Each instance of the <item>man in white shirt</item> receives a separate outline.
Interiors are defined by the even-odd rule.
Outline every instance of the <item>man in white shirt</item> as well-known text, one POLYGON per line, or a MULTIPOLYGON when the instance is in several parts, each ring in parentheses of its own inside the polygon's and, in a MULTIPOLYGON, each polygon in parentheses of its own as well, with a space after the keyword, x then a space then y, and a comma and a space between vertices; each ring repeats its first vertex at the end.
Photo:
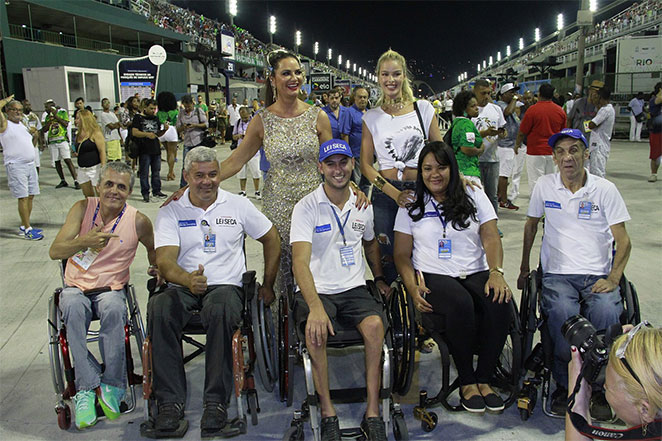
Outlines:
POLYGON ((117 117, 110 109, 110 100, 107 98, 103 98, 101 102, 103 110, 98 117, 98 121, 104 135, 104 138, 106 142, 106 152, 108 161, 117 161, 122 159, 122 153, 120 141, 120 135, 119 130, 121 126, 117 117))
POLYGON ((327 334, 335 335, 334 328, 341 324, 347 327, 356 327, 364 339, 366 359, 367 408, 361 425, 371 440, 386 440, 384 424, 379 411, 380 370, 384 328, 381 303, 370 294, 365 285, 365 263, 362 251, 363 247, 379 290, 385 295, 391 294, 383 276, 379 248, 374 232, 372 206, 360 211, 355 206, 356 197, 348 188, 355 162, 348 144, 338 139, 333 139, 320 145, 318 169, 324 178, 323 184, 296 204, 292 216, 290 239, 292 246, 293 271, 299 290, 295 298, 295 321, 302 331, 305 324, 305 341, 313 363, 313 374, 322 417, 321 428, 323 440, 340 440, 339 422, 329 394, 326 348, 327 334))
POLYGON ((13 196, 18 199, 18 210, 21 223, 19 231, 25 239, 34 240, 43 240, 42 230, 30 227, 30 218, 34 196, 40 194, 37 173, 35 165, 35 147, 38 131, 31 132, 27 126, 22 123, 23 107, 19 101, 13 99, 13 95, 0 100, 0 143, 3 148, 4 163, 7 171, 8 186, 13 196), (3 107, 7 114, 6 118, 2 111, 3 107))
MULTIPOLYGON (((231 101, 231 105, 227 106, 227 110, 229 119, 230 128, 226 132, 226 140, 232 140, 232 136, 235 126, 241 117, 238 110, 242 107, 237 104, 237 98, 233 97, 231 101)), ((233 140, 232 144, 235 146, 238 145, 233 140)))
POLYGON ((605 177, 606 173, 606 164, 609 156, 610 148, 610 144, 615 118, 615 111, 610 101, 611 91, 606 85, 599 89, 595 95, 596 102, 594 103, 598 109, 596 116, 588 123, 588 127, 592 132, 590 140, 589 155, 590 164, 589 168, 590 172, 596 176, 605 177))
POLYGON ((619 287, 619 283, 630 254, 631 246, 624 222, 631 220, 623 199, 613 183, 589 173, 584 167, 588 157, 588 144, 580 129, 564 129, 550 137, 548 142, 553 151, 553 158, 559 169, 558 173, 540 176, 531 196, 524 233, 524 240, 518 288, 522 288, 530 271, 529 260, 539 221, 545 215, 545 230, 541 249, 542 285, 541 307, 554 346, 554 361, 552 372, 558 388, 552 396, 552 410, 564 414, 567 401, 567 364, 570 358, 570 347, 561 334, 561 326, 570 317, 580 313, 592 322, 599 331, 617 322, 623 309, 619 287), (615 242, 615 252, 612 260, 612 246, 615 242))
POLYGON ((476 80, 473 90, 479 107, 479 115, 472 119, 482 138, 485 147, 484 151, 479 157, 479 165, 482 185, 496 212, 498 213, 498 200, 499 158, 497 153, 498 143, 498 139, 506 137, 506 132, 505 128, 506 122, 503 112, 499 106, 493 102, 491 96, 492 88, 489 82, 483 79, 476 80))
POLYGON ((32 111, 30 102, 27 98, 21 101, 23 107, 23 115, 22 122, 29 128, 31 135, 38 131, 37 138, 37 145, 35 145, 35 164, 37 172, 39 175, 40 167, 40 154, 43 149, 43 139, 40 132, 42 127, 40 118, 32 111))
POLYGON ((632 98, 628 104, 627 108, 630 112, 630 124, 629 141, 634 142, 641 142, 641 131, 645 120, 644 105, 644 96, 643 92, 638 92, 636 96, 632 98))
POLYGON ((185 158, 184 171, 189 187, 180 199, 170 203, 159 211, 156 222, 155 243, 157 264, 169 287, 163 292, 152 297, 148 302, 149 328, 153 351, 153 387, 158 406, 154 427, 161 437, 188 427, 183 417, 186 397, 186 384, 180 340, 183 327, 190 320, 193 310, 199 310, 203 326, 206 331, 206 370, 204 392, 204 411, 201 421, 201 437, 218 435, 227 423, 227 405, 233 389, 232 366, 232 333, 239 322, 242 308, 242 275, 246 269, 243 247, 245 234, 261 242, 264 256, 264 279, 258 295, 269 305, 274 299, 273 285, 277 274, 280 252, 280 239, 271 222, 248 200, 220 189, 220 167, 214 149, 200 146, 192 149, 185 158))

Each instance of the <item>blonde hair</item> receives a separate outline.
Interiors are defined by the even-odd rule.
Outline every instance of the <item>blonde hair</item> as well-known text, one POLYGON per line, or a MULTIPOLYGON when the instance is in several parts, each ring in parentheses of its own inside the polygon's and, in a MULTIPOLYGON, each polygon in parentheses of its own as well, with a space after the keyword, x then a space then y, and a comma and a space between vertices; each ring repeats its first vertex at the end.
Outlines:
MULTIPOLYGON (((386 61, 395 61, 402 67, 404 79, 402 85, 402 95, 403 101, 409 102, 413 102, 415 101, 411 84, 410 77, 411 75, 408 70, 405 58, 397 52, 391 49, 389 49, 381 55, 377 63, 376 74, 379 79, 382 64, 386 61)), ((383 90, 380 87, 380 94, 376 106, 381 106, 383 102, 384 96, 383 90)))
POLYGON ((96 131, 101 131, 97 121, 93 114, 89 110, 85 109, 78 110, 77 116, 79 116, 81 121, 81 126, 79 130, 81 129, 86 136, 88 138, 92 137, 96 131))
POLYGON ((614 353, 625 344, 629 334, 620 335, 614 342, 608 364, 623 381, 623 389, 635 405, 639 406, 641 402, 646 401, 649 405, 649 418, 654 419, 662 415, 662 328, 643 327, 633 336, 625 351, 625 358, 632 369, 640 379, 641 385, 627 369, 620 358, 614 353))

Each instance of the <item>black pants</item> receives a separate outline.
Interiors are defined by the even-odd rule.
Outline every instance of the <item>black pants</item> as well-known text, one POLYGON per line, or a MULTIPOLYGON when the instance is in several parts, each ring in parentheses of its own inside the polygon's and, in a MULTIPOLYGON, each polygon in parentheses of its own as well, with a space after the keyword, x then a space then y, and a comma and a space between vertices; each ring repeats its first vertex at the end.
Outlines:
POLYGON ((199 310, 202 323, 206 333, 204 402, 212 401, 228 404, 233 388, 232 359, 232 335, 241 318, 243 292, 239 287, 232 285, 211 285, 204 295, 194 295, 186 288, 173 285, 161 293, 152 297, 148 302, 149 332, 152 342, 153 366, 153 382, 155 395, 159 403, 172 402, 184 404, 186 397, 186 382, 181 345, 182 330, 192 317, 192 311, 199 310))
POLYGON ((493 294, 485 296, 484 287, 490 274, 487 270, 470 275, 463 279, 448 276, 424 273, 425 283, 431 291, 425 300, 432 305, 433 313, 422 313, 422 324, 427 329, 442 333, 452 355, 457 369, 461 385, 481 383, 489 383, 494 373, 497 361, 502 351, 508 332, 510 317, 509 304, 492 302, 493 294), (473 369, 473 355, 476 351, 478 355, 477 369, 473 369))

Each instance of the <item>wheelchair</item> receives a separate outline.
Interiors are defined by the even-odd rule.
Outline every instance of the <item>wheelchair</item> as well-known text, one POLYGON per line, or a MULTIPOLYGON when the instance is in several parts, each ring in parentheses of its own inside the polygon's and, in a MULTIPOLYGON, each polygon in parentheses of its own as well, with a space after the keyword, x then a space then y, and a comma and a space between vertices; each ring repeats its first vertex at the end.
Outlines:
MULTIPOLYGON (((366 285, 370 293, 383 303, 386 320, 384 342, 382 350, 382 365, 380 398, 385 429, 387 434, 392 424, 395 440, 409 440, 408 432, 403 412, 398 403, 393 403, 392 392, 404 395, 408 392, 412 380, 415 348, 415 324, 413 303, 404 291, 394 292, 388 301, 381 295, 373 281, 367 281, 366 285)), ((305 344, 305 338, 294 323, 294 295, 287 299, 280 298, 284 313, 281 318, 279 337, 287 336, 288 341, 279 343, 281 362, 287 360, 286 370, 281 372, 281 391, 282 401, 287 401, 289 406, 292 400, 293 384, 291 380, 295 360, 302 359, 306 386, 306 397, 299 409, 294 411, 294 417, 282 440, 287 441, 303 441, 305 437, 304 432, 304 421, 309 420, 315 441, 321 440, 320 421, 317 408, 317 397, 313 380, 312 363, 305 344)), ((363 337, 356 328, 343 328, 335 327, 336 336, 328 335, 327 348, 338 349, 354 347, 363 345, 363 337)), ((332 400, 345 403, 364 401, 366 394, 366 387, 329 390, 332 400)), ((342 428, 341 432, 343 439, 367 440, 361 428, 342 428)))
MULTIPOLYGON (((72 417, 71 409, 67 402, 76 394, 75 379, 75 372, 68 345, 67 332, 59 306, 60 296, 63 288, 57 288, 49 298, 47 323, 49 339, 48 346, 51 376, 56 397, 55 411, 57 415, 58 426, 63 430, 67 430, 71 427, 72 417)), ((131 350, 131 337, 134 337, 138 351, 142 347, 145 337, 145 330, 133 285, 127 284, 124 288, 126 302, 128 313, 127 322, 124 326, 128 393, 128 402, 126 397, 120 405, 120 413, 129 413, 135 409, 136 401, 135 386, 141 384, 141 376, 134 372, 134 365, 131 350)), ((89 329, 87 335, 87 344, 99 341, 99 330, 89 329)), ((96 407, 97 417, 101 418, 105 415, 97 402, 96 407)), ((60 266, 63 281, 66 260, 63 260, 60 266)), ((103 371, 103 365, 97 362, 99 371, 103 371)), ((93 321, 99 320, 95 313, 93 321)), ((93 294, 101 291, 85 293, 93 294)), ((96 360, 93 355, 91 359, 96 360)))
MULTIPOLYGON (((521 376, 521 368, 522 359, 521 346, 522 330, 517 305, 513 297, 509 302, 511 315, 508 332, 505 344, 496 366, 495 372, 490 384, 506 395, 504 402, 505 408, 509 407, 516 401, 519 391, 519 384, 521 376)), ((428 391, 423 389, 419 393, 419 405, 415 407, 413 412, 416 419, 420 420, 423 431, 430 432, 436 428, 439 416, 434 412, 429 411, 428 408, 442 405, 447 411, 456 412, 464 410, 459 402, 459 398, 451 400, 451 395, 460 388, 458 377, 451 384, 450 379, 451 356, 443 332, 432 331, 431 336, 439 348, 441 365, 442 381, 441 387, 437 395, 433 397, 428 397, 428 391)), ((400 283, 399 290, 405 291, 404 285, 400 283)))
MULTIPOLYGON (((542 280, 542 269, 538 268, 529 274, 521 296, 520 320, 522 325, 522 352, 523 356, 522 375, 526 375, 527 371, 534 374, 524 379, 520 393, 517 399, 517 404, 522 421, 528 420, 536 406, 539 385, 542 389, 541 394, 542 410, 545 415, 555 418, 565 418, 565 415, 557 415, 551 411, 550 389, 551 385, 551 371, 553 363, 553 346, 541 308, 542 280), (534 347, 534 337, 537 330, 540 330, 540 342, 534 347)), ((620 317, 620 324, 638 324, 641 320, 639 302, 635 286, 623 274, 619 284, 624 310, 620 317)))
MULTIPOLYGON (((251 415, 251 425, 257 425, 260 410, 254 375, 256 369, 265 390, 272 392, 277 379, 276 370, 276 350, 271 309, 257 296, 259 285, 256 281, 256 271, 247 271, 242 276, 242 288, 244 295, 240 322, 232 337, 232 343, 234 394, 237 406, 237 416, 230 421, 218 436, 229 437, 247 433, 247 413, 251 415)), ((152 388, 152 377, 153 367, 151 351, 151 341, 148 335, 142 348, 143 370, 143 397, 145 401, 145 419, 140 428, 142 436, 149 438, 174 437, 183 437, 188 428, 188 421, 184 421, 176 431, 165 434, 157 431, 154 427, 157 405, 152 388)), ((200 316, 200 311, 194 311, 191 319, 184 328, 181 340, 194 348, 192 352, 183 357, 184 365, 205 352, 205 344, 196 339, 200 335, 206 335, 200 316)), ((167 286, 156 287, 156 279, 151 279, 148 283, 150 298, 163 292, 167 286)))

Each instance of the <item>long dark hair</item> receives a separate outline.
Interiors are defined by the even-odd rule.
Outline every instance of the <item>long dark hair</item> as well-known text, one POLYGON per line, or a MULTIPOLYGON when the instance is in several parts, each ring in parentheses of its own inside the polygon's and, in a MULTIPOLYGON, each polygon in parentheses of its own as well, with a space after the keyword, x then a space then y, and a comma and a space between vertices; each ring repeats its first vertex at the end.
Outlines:
POLYGON ((441 204, 440 211, 445 220, 449 221, 455 230, 461 230, 469 227, 469 217, 477 221, 475 204, 467 194, 460 179, 459 168, 452 148, 442 141, 434 141, 426 144, 419 154, 418 171, 416 186, 416 200, 409 207, 408 212, 414 222, 419 221, 425 213, 425 206, 432 196, 423 181, 422 167, 424 159, 429 153, 433 154, 437 162, 441 165, 447 165, 450 169, 450 177, 446 192, 446 198, 441 204))
POLYGON ((299 57, 295 54, 286 50, 277 50, 269 53, 266 58, 269 73, 265 83, 266 88, 265 99, 265 106, 267 107, 273 104, 276 100, 275 92, 271 84, 271 79, 275 74, 275 72, 281 61, 287 58, 294 58, 301 65, 299 57))

